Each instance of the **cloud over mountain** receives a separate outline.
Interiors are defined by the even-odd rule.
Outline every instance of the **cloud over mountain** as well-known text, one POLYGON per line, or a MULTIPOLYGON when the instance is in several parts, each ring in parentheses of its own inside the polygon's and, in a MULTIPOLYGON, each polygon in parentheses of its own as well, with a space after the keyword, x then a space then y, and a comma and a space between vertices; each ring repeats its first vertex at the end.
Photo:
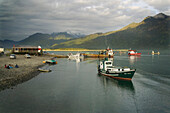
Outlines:
POLYGON ((145 17, 149 15, 154 15, 159 12, 165 12, 166 14, 170 14, 169 6, 170 5, 168 0, 161 1, 163 0, 151 0, 153 1, 145 0, 84 0, 26 0, 0 0, 0 39, 6 39, 19 40, 23 39, 32 34, 37 32, 48 33, 56 32, 71 31, 77 33, 89 34, 97 32, 105 32, 115 30, 120 28, 132 22, 139 22, 145 17))

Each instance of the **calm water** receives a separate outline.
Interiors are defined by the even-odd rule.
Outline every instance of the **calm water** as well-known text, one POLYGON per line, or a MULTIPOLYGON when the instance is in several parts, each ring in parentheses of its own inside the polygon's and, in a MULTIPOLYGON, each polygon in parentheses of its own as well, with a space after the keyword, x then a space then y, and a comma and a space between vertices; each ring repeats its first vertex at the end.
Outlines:
POLYGON ((152 56, 147 54, 147 51, 144 51, 141 57, 129 57, 125 54, 119 55, 118 53, 114 58, 114 65, 119 66, 126 66, 138 69, 131 82, 119 81, 106 77, 97 75, 97 63, 98 59, 86 59, 82 62, 70 61, 66 59, 57 59, 58 63, 57 65, 48 66, 47 65, 43 68, 52 69, 52 72, 48 73, 40 73, 39 75, 32 79, 15 87, 14 89, 8 89, 0 92, 0 113, 169 113, 170 111, 170 55, 166 54, 156 55, 152 56))

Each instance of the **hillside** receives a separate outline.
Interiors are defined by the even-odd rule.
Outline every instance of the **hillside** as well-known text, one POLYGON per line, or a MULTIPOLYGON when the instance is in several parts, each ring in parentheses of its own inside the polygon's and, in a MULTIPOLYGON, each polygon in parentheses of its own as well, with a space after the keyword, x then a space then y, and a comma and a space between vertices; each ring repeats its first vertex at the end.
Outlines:
POLYGON ((53 48, 81 48, 96 49, 105 48, 108 46, 112 48, 134 48, 145 49, 158 48, 162 48, 166 49, 170 47, 170 22, 170 17, 162 13, 153 16, 149 16, 139 23, 132 23, 119 30, 105 33, 98 33, 89 35, 83 38, 81 38, 69 41, 64 42, 57 45, 53 45, 53 48))
POLYGON ((14 45, 18 43, 16 41, 8 40, 0 40, 0 47, 6 48, 10 48, 14 45))
POLYGON ((58 33, 47 34, 39 33, 34 34, 23 40, 18 43, 18 45, 26 45, 39 46, 39 45, 43 47, 44 48, 49 48, 53 45, 55 44, 56 45, 61 43, 62 42, 63 42, 77 38, 82 37, 80 36, 85 36, 83 35, 77 34, 73 34, 65 32, 60 32, 58 33))
POLYGON ((121 29, 116 31, 112 31, 104 33, 99 33, 91 34, 86 36, 84 35, 65 32, 54 33, 50 34, 36 33, 30 36, 25 39, 18 42, 13 41, 9 40, 0 40, 0 47, 10 48, 14 45, 20 45, 41 46, 44 48, 56 48, 54 49, 63 48, 75 48, 96 49, 102 49, 107 47, 114 48, 125 49, 129 48, 142 49, 146 49, 159 48, 166 49, 170 48, 170 16, 168 16, 162 13, 160 13, 154 16, 149 16, 145 18, 144 19, 144 20, 138 23, 132 23, 126 26, 121 29))

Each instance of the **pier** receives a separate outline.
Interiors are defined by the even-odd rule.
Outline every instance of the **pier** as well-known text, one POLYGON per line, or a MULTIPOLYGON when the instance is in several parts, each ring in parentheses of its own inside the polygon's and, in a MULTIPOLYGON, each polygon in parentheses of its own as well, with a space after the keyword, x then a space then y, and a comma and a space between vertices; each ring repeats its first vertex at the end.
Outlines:
MULTIPOLYGON (((107 51, 104 49, 73 49, 75 48, 71 49, 67 48, 69 49, 43 49, 43 51, 88 51, 86 52, 91 51, 107 51)), ((113 49, 113 51, 126 52, 130 49, 113 49)))

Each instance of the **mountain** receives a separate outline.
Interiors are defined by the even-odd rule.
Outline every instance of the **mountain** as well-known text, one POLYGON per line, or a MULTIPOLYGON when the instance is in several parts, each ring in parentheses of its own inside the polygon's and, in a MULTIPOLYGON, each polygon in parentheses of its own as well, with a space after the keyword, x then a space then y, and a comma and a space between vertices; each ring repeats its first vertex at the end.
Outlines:
POLYGON ((121 29, 116 31, 112 31, 104 33, 98 33, 87 35, 87 36, 79 34, 76 34, 68 32, 62 32, 54 33, 50 34, 36 33, 30 36, 25 39, 18 42, 13 41, 9 40, 0 40, 0 46, 7 48, 11 48, 14 45, 19 45, 42 46, 42 48, 76 48, 97 49, 102 49, 107 47, 114 48, 124 49, 125 48, 145 49, 160 48, 166 49, 170 48, 170 16, 166 15, 162 13, 160 13, 154 16, 149 16, 145 18, 144 19, 144 20, 138 23, 132 23, 126 26, 121 29))
POLYGON ((84 35, 77 34, 73 34, 65 32, 61 32, 57 33, 47 34, 40 33, 36 33, 23 40, 19 41, 18 45, 24 45, 39 46, 39 45, 42 46, 44 48, 49 48, 53 45, 56 45, 61 43, 62 42, 63 42, 77 38, 84 36, 84 35))
POLYGON ((163 48, 165 49, 170 48, 170 17, 162 13, 160 13, 154 16, 149 16, 147 17, 142 21, 138 23, 132 23, 119 30, 105 33, 99 33, 93 34, 86 36, 85 37, 67 41, 56 45, 54 43, 53 48, 79 48, 98 49, 105 48, 109 46, 109 47, 114 48, 129 48, 146 49, 159 48, 163 48))
POLYGON ((10 48, 14 45, 18 43, 17 42, 12 40, 0 40, 0 47, 6 48, 10 48))

